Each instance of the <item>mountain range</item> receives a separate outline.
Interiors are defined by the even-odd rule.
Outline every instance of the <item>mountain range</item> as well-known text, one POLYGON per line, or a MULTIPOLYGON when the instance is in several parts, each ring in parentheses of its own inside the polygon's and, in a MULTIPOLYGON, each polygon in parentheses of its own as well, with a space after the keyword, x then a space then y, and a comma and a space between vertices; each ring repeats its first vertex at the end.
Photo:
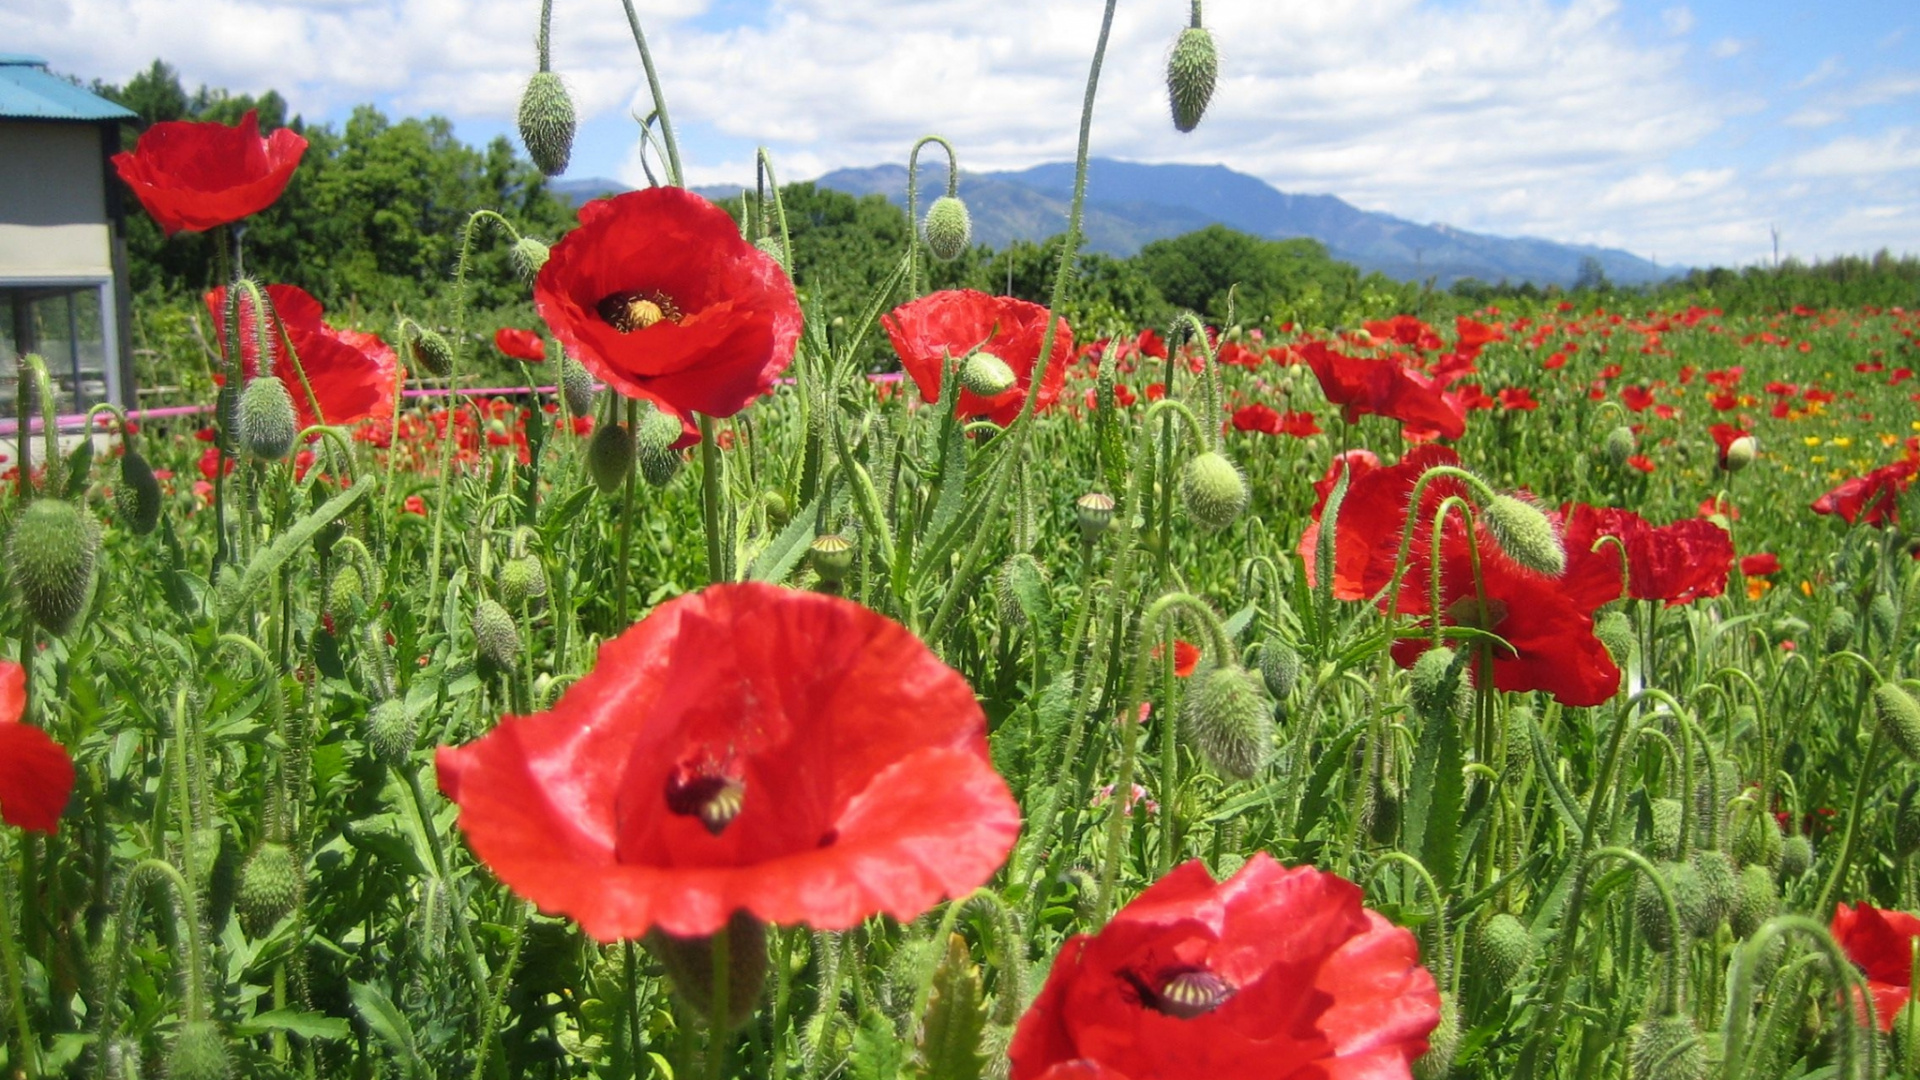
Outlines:
MULTIPOLYGON (((1125 258, 1145 244, 1217 224, 1269 239, 1308 237, 1322 242, 1334 257, 1399 280, 1423 281, 1433 277, 1442 288, 1463 277, 1496 282, 1572 285, 1586 260, 1594 259, 1609 280, 1622 285, 1656 281, 1684 272, 1684 268, 1657 265, 1626 251, 1526 237, 1512 238, 1476 233, 1441 224, 1419 224, 1384 213, 1362 210, 1331 194, 1286 194, 1257 178, 1220 165, 1146 164, 1096 158, 1090 164, 1084 227, 1088 249, 1125 258)), ((1016 171, 961 174, 958 191, 970 210, 974 242, 1001 249, 1016 240, 1039 241, 1064 231, 1073 183, 1074 166, 1063 161, 1016 171)), ((856 195, 879 194, 905 206, 906 167, 890 165, 834 170, 814 181, 820 186, 856 195)), ((553 190, 576 201, 624 188, 609 180, 557 182, 553 190)), ((921 207, 944 191, 945 168, 921 166, 921 207)), ((717 185, 699 190, 711 198, 739 194, 738 186, 717 185)))

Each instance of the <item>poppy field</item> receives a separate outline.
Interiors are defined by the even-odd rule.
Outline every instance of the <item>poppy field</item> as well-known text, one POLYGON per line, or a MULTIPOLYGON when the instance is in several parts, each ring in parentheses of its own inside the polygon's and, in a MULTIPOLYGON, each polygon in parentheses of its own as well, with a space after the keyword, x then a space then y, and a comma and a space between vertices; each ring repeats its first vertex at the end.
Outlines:
MULTIPOLYGON (((1073 271, 1104 29, 1080 122, 1080 183, 1052 304, 928 285, 928 267, 968 248, 968 211, 955 192, 909 199, 921 227, 858 310, 823 307, 795 265, 772 163, 736 214, 686 189, 665 99, 646 123, 660 184, 583 204, 571 231, 539 238, 476 206, 460 234, 456 297, 489 252, 539 319, 492 335, 409 312, 355 326, 297 285, 236 275, 237 224, 279 198, 308 144, 292 130, 186 122, 155 123, 114 167, 164 232, 215 235, 221 266, 198 311, 218 388, 199 413, 145 417, 102 404, 63 445, 46 361, 19 358, 18 442, 6 464, 0 674, 0 1057, 9 1078, 641 1078, 1163 1080, 1467 1078, 1676 1080, 1920 1076, 1920 920, 1919 623, 1920 303, 1744 313, 1578 296, 1315 325, 1288 311, 1087 327, 1058 314, 1073 271), (505 363, 521 385, 488 388, 475 373, 505 363)), ((541 170, 564 170, 575 124, 544 32, 519 124, 541 170)), ((1169 107, 1181 131, 1203 122, 1217 64, 1198 4, 1169 61, 1169 107)))

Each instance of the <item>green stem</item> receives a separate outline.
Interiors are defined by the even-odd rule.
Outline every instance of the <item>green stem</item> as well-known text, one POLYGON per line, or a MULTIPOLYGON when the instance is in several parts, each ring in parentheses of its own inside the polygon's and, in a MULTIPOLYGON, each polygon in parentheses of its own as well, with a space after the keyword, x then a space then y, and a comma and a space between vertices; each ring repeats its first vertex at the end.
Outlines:
POLYGON ((1812 910, 1816 914, 1828 911, 1834 895, 1849 869, 1869 788, 1876 786, 1870 779, 1878 775, 1876 770, 1883 743, 1882 728, 1876 723, 1869 741, 1863 762, 1854 785, 1854 792, 1841 848, 1832 872, 1825 883, 1812 910))
POLYGON ((678 146, 665 97, 642 29, 632 0, 622 0, 628 22, 642 61, 655 111, 659 118, 662 136, 668 158, 669 179, 673 186, 684 187, 684 177, 678 146))
POLYGON ((15 1059, 26 1080, 35 1080, 39 1075, 39 1047, 32 1031, 27 1004, 24 973, 12 919, 12 899, 11 878, 7 870, 7 859, 0 857, 0 965, 4 966, 6 989, 19 1050, 15 1059))
POLYGON ((705 527, 709 582, 717 584, 727 579, 723 541, 724 523, 721 519, 720 479, 721 463, 714 420, 706 414, 700 414, 698 420, 701 437, 702 486, 702 502, 705 527))
POLYGON ((731 996, 731 920, 719 928, 711 938, 712 994, 708 1019, 709 1045, 706 1060, 708 1080, 724 1080, 727 1047, 730 1028, 731 996))
POLYGON ((396 764, 391 767, 405 780, 414 803, 435 864, 435 870, 444 886, 449 892, 449 909, 454 925, 456 940, 461 950, 476 993, 484 993, 488 985, 488 978, 468 924, 465 898, 459 894, 450 875, 449 864, 443 841, 436 827, 434 816, 417 772, 409 764, 396 764))

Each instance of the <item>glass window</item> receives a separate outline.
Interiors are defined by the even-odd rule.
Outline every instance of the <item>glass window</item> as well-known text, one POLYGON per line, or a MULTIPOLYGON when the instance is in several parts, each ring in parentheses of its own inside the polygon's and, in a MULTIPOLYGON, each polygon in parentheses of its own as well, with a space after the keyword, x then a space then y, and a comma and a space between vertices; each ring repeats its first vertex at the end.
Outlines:
POLYGON ((104 303, 105 285, 93 283, 19 286, 0 285, 0 354, 7 362, 0 365, 0 400, 11 413, 17 367, 12 359, 29 352, 45 357, 61 415, 80 414, 93 405, 110 399, 114 381, 109 369, 108 342, 111 330, 102 319, 111 315, 104 303))

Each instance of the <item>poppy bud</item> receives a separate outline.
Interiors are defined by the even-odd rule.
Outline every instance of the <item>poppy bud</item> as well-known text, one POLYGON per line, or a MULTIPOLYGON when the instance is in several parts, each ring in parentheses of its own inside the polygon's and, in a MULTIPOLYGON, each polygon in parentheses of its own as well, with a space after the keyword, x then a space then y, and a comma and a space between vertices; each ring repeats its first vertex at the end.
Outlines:
POLYGON ((1781 855, 1777 868, 1779 880, 1784 883, 1796 880, 1811 869, 1814 859, 1813 847, 1808 837, 1802 834, 1793 834, 1783 840, 1781 855))
POLYGON ((1222 530, 1232 524, 1247 506, 1250 494, 1246 481, 1234 463, 1218 452, 1209 451, 1191 459, 1179 474, 1180 492, 1189 516, 1206 530, 1222 530))
POLYGON ((190 1020, 182 1024, 167 1055, 164 1072, 168 1080, 228 1080, 232 1075, 232 1064, 229 1049, 224 1037, 212 1022, 203 1020, 190 1020))
POLYGON ((682 430, 679 418, 657 409, 640 418, 635 439, 636 453, 643 477, 647 483, 656 488, 666 487, 674 478, 685 461, 682 454, 671 445, 680 438, 682 430))
POLYGON ((123 525, 136 535, 146 535, 156 527, 161 509, 162 492, 151 466, 137 450, 129 448, 123 454, 120 464, 121 480, 114 493, 116 511, 123 525))
POLYGON ((791 519, 791 510, 783 493, 776 490, 769 490, 762 493, 760 500, 770 524, 777 528, 785 525, 791 519))
POLYGON ((1450 1073, 1461 1041, 1457 1004, 1451 992, 1440 991, 1439 1023, 1428 1037, 1429 1050, 1412 1064, 1412 1074, 1415 1080, 1446 1080, 1450 1073))
POLYGON ((1882 645, 1890 647, 1893 643, 1892 639, 1898 624, 1898 611, 1892 596, 1883 591, 1875 593, 1869 604, 1868 613, 1870 626, 1879 637, 1882 645))
POLYGON ((1636 438, 1631 428, 1625 425, 1619 425, 1610 430, 1603 443, 1603 453, 1609 464, 1617 470, 1626 468, 1628 460, 1635 452, 1637 448, 1636 438))
POLYGON ((1762 865, 1770 869, 1779 862, 1783 839, 1777 819, 1755 806, 1745 817, 1734 837, 1734 856, 1742 865, 1762 865))
POLYGON ((1282 640, 1275 638, 1262 643, 1259 652, 1259 662, 1262 676, 1268 691, 1276 701, 1284 702, 1291 694, 1297 684, 1302 667, 1302 660, 1297 650, 1282 640))
POLYGON ((1605 647, 1617 666, 1624 666, 1629 660, 1632 650, 1633 630, 1627 615, 1618 611, 1610 611, 1601 615, 1595 620, 1594 635, 1605 647))
POLYGON ((1743 435, 1732 440, 1721 455, 1721 468, 1730 473, 1741 471, 1753 462, 1757 455, 1757 441, 1752 435, 1743 435))
POLYGON ((407 712, 403 702, 397 698, 389 698, 375 707, 368 717, 367 746, 377 760, 395 764, 405 761, 414 749, 418 734, 417 726, 407 712))
POLYGON ((1629 1052, 1630 1074, 1635 1080, 1705 1080, 1709 1070, 1706 1048, 1691 1018, 1680 1014, 1650 1018, 1635 1026, 1632 1032, 1629 1052))
POLYGON ((1835 608, 1831 613, 1826 629, 1824 643, 1826 652, 1838 652, 1846 649, 1851 642, 1856 623, 1855 618, 1850 610, 1843 608, 1835 608))
POLYGON ((1894 833, 1894 846, 1897 857, 1906 858, 1920 851, 1920 797, 1920 783, 1910 783, 1903 792, 1899 800, 1895 816, 1894 833))
POLYGON ((1111 496, 1100 492, 1091 492, 1080 497, 1075 504, 1076 520, 1080 530, 1083 544, 1090 546, 1108 531, 1117 505, 1111 496))
POLYGON ((1472 706, 1472 687, 1461 666, 1457 665, 1458 655, 1451 647, 1437 646, 1423 652, 1415 662, 1410 675, 1412 704, 1422 716, 1439 719, 1469 714, 1472 706))
POLYGON ((1010 366, 998 356, 984 351, 975 351, 962 362, 959 371, 959 382, 964 389, 980 397, 994 398, 1017 385, 1017 376, 1010 366))
POLYGON ((1506 737, 1506 768, 1517 779, 1528 774, 1533 767, 1535 751, 1531 734, 1534 728, 1534 717, 1531 709, 1525 706, 1516 706, 1509 710, 1506 737))
POLYGON ((94 586, 100 530, 89 512, 61 499, 41 498, 20 511, 11 536, 10 554, 13 583, 28 611, 39 625, 55 636, 66 633, 85 608, 94 586))
MULTIPOLYGON (((737 1028, 752 1016, 760 1000, 768 966, 765 926, 743 910, 735 910, 727 925, 727 1013, 724 1026, 729 1029, 737 1028)), ((711 937, 681 938, 656 930, 647 933, 645 944, 662 963, 675 990, 689 1007, 711 1024, 715 992, 714 980, 713 941, 711 937)))
POLYGON ((1730 920, 1733 933, 1740 938, 1748 938, 1763 924, 1778 912, 1780 900, 1772 871, 1765 865, 1754 863, 1746 866, 1739 876, 1730 920))
POLYGON ((563 356, 561 363, 561 390, 569 414, 576 416, 586 416, 590 414, 594 398, 597 392, 595 380, 590 372, 572 356, 563 356))
POLYGON ((1725 852, 1714 850, 1700 850, 1695 852, 1693 859, 1705 904, 1700 921, 1695 924, 1697 933, 1703 936, 1709 934, 1724 920, 1730 916, 1738 896, 1738 880, 1731 860, 1725 852))
POLYGON ((1480 926, 1477 945, 1480 955, 1484 958, 1502 989, 1509 988, 1531 967, 1535 957, 1536 948, 1534 940, 1524 924, 1511 913, 1502 912, 1493 916, 1480 926))
POLYGON ((564 172, 569 161, 576 123, 574 106, 560 78, 550 71, 540 71, 532 76, 520 102, 518 114, 518 126, 530 158, 543 174, 552 177, 564 172))
POLYGON ((282 843, 266 842, 260 845, 242 867, 236 903, 243 927, 251 937, 263 937, 297 907, 304 882, 304 871, 288 847, 282 843))
POLYGON ((824 534, 816 537, 810 544, 810 563, 823 584, 837 587, 844 579, 854 560, 854 546, 850 540, 838 534, 824 534))
POLYGON ((533 554, 507 559, 500 571, 498 582, 502 599, 507 607, 516 610, 524 606, 536 612, 543 607, 548 591, 548 583, 542 562, 533 554))
POLYGON ((518 628, 511 614, 495 600, 484 597, 475 607, 472 619, 472 626, 478 656, 498 669, 512 669, 521 649, 518 628))
POLYGON ((1873 691, 1875 714, 1883 736, 1911 759, 1920 760, 1920 705, 1903 685, 1893 682, 1884 682, 1873 691))
POLYGON ((326 610, 328 614, 337 620, 354 615, 364 601, 364 582, 358 568, 350 563, 344 563, 337 568, 329 584, 326 610))
POLYGON ((625 424, 609 423, 596 427, 589 442, 586 455, 589 474, 603 495, 611 495, 619 491, 633 468, 635 453, 634 441, 625 424))
POLYGON ((1043 565, 1030 553, 1022 552, 1011 556, 1002 567, 996 579, 996 596, 1002 620, 1009 628, 1028 626, 1027 613, 1020 601, 1022 595, 1040 595, 1048 585, 1048 575, 1043 565))
POLYGON ((1214 665, 1194 676, 1184 703, 1186 728, 1202 752, 1221 774, 1232 780, 1250 779, 1264 768, 1272 755, 1274 727, 1272 710, 1256 677, 1231 662, 1214 665))
MULTIPOLYGON (((1651 948, 1663 954, 1673 947, 1673 928, 1669 921, 1659 888, 1652 879, 1639 873, 1634 895, 1635 923, 1651 948)), ((1681 933, 1686 934, 1699 922, 1705 902, 1698 874, 1690 863, 1674 861, 1663 864, 1658 870, 1669 884, 1679 916, 1681 933)))
POLYGON ((949 195, 935 199, 926 213, 923 225, 923 233, 929 250, 940 261, 949 262, 957 258, 966 251, 971 239, 970 215, 965 203, 955 196, 949 195))
POLYGON ((1490 500, 1483 509, 1483 520, 1500 549, 1523 567, 1550 576, 1559 576, 1566 568, 1566 552, 1561 538, 1553 523, 1541 509, 1528 499, 1502 493, 1490 500))
POLYGON ((510 248, 510 258, 517 273, 525 279, 533 279, 544 266, 550 257, 550 246, 532 237, 521 237, 510 248))
POLYGON ((242 444, 250 455, 260 460, 280 460, 290 452, 298 432, 298 422, 293 403, 285 384, 275 375, 261 374, 249 381, 240 399, 239 424, 242 444))
POLYGON ((754 242, 755 248, 782 265, 786 263, 786 249, 780 237, 769 235, 760 238, 754 242))
POLYGON ((1184 30, 1178 39, 1169 58, 1167 80, 1172 116, 1176 130, 1185 133, 1193 131, 1201 120, 1215 87, 1218 69, 1218 55, 1209 31, 1196 25, 1184 30))
POLYGON ((1646 853, 1656 860, 1671 860, 1676 858, 1679 850, 1684 816, 1679 800, 1671 798, 1653 799, 1650 805, 1651 828, 1646 853))
POLYGON ((435 377, 446 377, 452 370, 452 347, 447 338, 436 330, 412 325, 404 338, 409 361, 416 367, 435 377))

